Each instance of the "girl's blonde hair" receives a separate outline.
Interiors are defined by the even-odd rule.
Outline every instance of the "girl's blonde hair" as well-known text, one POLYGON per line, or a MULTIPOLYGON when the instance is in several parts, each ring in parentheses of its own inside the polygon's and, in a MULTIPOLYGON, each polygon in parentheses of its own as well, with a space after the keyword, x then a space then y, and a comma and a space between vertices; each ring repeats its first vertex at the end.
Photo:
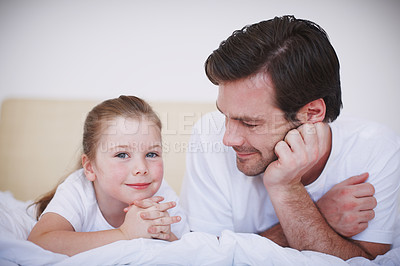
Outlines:
MULTIPOLYGON (((133 96, 127 96, 121 95, 120 97, 104 101, 93 108, 88 114, 85 120, 82 143, 83 153, 87 155, 90 160, 94 160, 99 143, 100 137, 104 128, 105 122, 115 119, 117 117, 121 117, 141 120, 142 119, 146 119, 152 122, 161 130, 162 127, 160 119, 149 104, 140 98, 133 96)), ((37 211, 36 218, 38 219, 45 209, 53 197, 58 186, 57 186, 34 202, 37 211)), ((78 163, 77 169, 82 167, 81 162, 78 163)), ((66 175, 63 179, 67 177, 66 175)))

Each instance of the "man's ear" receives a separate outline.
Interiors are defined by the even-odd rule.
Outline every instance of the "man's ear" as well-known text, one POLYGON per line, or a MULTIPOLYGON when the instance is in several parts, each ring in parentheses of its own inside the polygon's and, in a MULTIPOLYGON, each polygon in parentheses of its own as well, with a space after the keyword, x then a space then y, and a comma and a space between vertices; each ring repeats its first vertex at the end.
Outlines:
POLYGON ((82 157, 82 164, 86 178, 90 181, 94 181, 96 179, 96 175, 93 168, 93 164, 91 160, 89 160, 88 156, 85 154, 83 154, 82 157))
POLYGON ((307 123, 314 123, 321 122, 325 119, 326 107, 324 100, 320 98, 311 102, 310 102, 304 106, 299 110, 297 114, 297 118, 302 124, 307 123))

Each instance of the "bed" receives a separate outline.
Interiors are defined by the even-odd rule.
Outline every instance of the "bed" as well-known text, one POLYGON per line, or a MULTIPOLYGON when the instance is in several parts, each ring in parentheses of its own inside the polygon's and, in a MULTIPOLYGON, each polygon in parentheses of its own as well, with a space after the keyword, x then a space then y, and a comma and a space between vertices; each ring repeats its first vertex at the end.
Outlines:
MULTIPOLYGON (((26 240, 29 233, 35 223, 33 207, 28 207, 32 201, 56 185, 60 178, 74 168, 79 157, 82 126, 86 113, 99 101, 76 100, 11 99, 2 102, 0 125, 0 265, 119 265, 123 264, 144 265, 324 265, 400 265, 400 215, 398 219, 394 245, 390 251, 372 261, 362 258, 354 258, 347 261, 326 254, 310 251, 299 251, 289 248, 282 248, 271 241, 255 234, 241 234, 226 230, 218 240, 214 235, 197 232, 188 233, 179 240, 171 243, 159 240, 139 239, 120 241, 70 257, 47 251, 26 240)), ((189 103, 156 102, 152 103, 163 123, 163 137, 165 168, 165 179, 176 192, 180 192, 180 186, 185 168, 185 153, 192 126, 200 116, 215 109, 215 103, 189 103)))

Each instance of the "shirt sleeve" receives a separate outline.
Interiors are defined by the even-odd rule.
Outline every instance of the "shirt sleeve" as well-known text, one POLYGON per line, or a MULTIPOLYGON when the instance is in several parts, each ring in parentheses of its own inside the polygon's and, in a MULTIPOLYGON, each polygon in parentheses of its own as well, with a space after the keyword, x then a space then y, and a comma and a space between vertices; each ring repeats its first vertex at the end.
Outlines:
POLYGON ((377 207, 374 209, 375 213, 375 218, 368 223, 368 228, 352 238, 356 240, 373 242, 378 243, 392 244, 398 210, 399 200, 400 174, 400 142, 398 138, 397 143, 389 142, 389 145, 380 145, 375 143, 376 147, 373 152, 373 158, 367 167, 367 170, 370 174, 368 181, 375 187, 375 197, 377 201, 377 207))
POLYGON ((229 173, 225 168, 221 160, 224 156, 223 143, 216 138, 217 134, 207 129, 204 125, 215 124, 216 120, 209 122, 214 117, 210 115, 202 118, 194 127, 192 135, 189 142, 189 148, 186 159, 186 170, 180 196, 182 206, 186 212, 188 219, 189 226, 191 231, 198 231, 218 235, 225 229, 234 230, 232 215, 232 209, 228 193, 229 187, 226 182, 226 178, 229 173), (207 132, 202 134, 202 130, 207 132))
POLYGON ((49 203, 42 215, 50 212, 55 213, 61 216, 69 222, 73 227, 76 232, 82 231, 83 223, 84 210, 83 205, 84 205, 81 201, 81 197, 79 191, 81 188, 78 187, 77 184, 67 179, 59 185, 53 198, 49 203))

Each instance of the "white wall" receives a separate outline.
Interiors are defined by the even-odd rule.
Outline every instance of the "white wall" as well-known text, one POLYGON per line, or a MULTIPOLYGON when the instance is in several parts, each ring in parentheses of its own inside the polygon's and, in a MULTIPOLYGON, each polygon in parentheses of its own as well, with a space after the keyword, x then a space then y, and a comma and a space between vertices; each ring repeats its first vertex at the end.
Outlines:
POLYGON ((133 1, 42 0, 0 0, 0 100, 11 97, 79 98, 100 99, 115 97, 121 94, 134 94, 149 100, 206 101, 215 101, 218 90, 205 78, 203 64, 207 56, 234 30, 248 24, 271 18, 277 15, 293 14, 297 17, 313 20, 322 26, 328 33, 340 59, 343 91, 344 112, 378 121, 388 125, 400 133, 400 105, 399 52, 400 30, 400 0, 343 0, 327 1, 319 0, 287 1, 225 0, 221 1, 207 0, 190 1, 186 0, 133 1))

